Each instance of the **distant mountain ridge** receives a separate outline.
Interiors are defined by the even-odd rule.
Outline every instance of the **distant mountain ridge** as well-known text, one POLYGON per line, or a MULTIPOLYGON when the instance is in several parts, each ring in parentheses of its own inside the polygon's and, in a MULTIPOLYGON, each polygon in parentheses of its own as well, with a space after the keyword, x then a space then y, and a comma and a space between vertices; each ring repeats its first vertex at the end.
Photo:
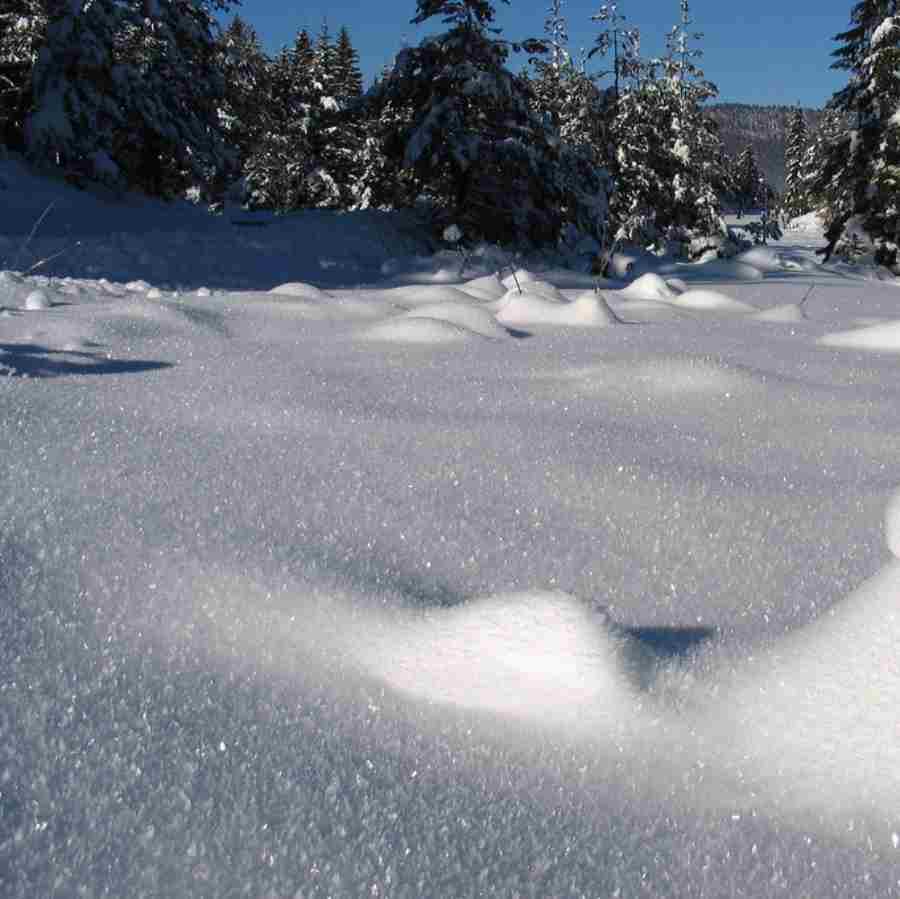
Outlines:
MULTIPOLYGON (((778 105, 766 106, 732 103, 721 103, 707 106, 706 111, 719 127, 719 132, 728 153, 734 158, 749 145, 754 148, 761 169, 772 187, 779 193, 783 192, 785 178, 784 155, 785 143, 791 115, 796 107, 778 105)), ((822 110, 803 108, 803 113, 810 134, 815 130, 823 114, 822 110)))

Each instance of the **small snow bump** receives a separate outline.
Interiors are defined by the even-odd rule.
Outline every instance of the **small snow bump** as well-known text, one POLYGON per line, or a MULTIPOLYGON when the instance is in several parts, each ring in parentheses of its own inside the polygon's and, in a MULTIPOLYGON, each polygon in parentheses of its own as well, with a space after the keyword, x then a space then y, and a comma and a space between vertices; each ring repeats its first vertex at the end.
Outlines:
POLYGON ((25 300, 25 309, 35 311, 49 309, 52 305, 49 297, 43 290, 35 290, 28 294, 25 300))

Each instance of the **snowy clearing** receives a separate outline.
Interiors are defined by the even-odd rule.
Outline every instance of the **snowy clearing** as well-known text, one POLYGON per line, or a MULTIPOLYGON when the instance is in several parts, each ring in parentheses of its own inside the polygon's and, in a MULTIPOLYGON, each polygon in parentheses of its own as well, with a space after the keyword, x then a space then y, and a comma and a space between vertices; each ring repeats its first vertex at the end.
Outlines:
POLYGON ((491 896, 886 897, 900 892, 900 385, 900 290, 856 272, 818 266, 809 229, 727 264, 667 265, 626 287, 520 260, 519 286, 480 257, 461 275, 454 254, 433 255, 402 217, 307 214, 251 230, 168 209, 113 207, 35 179, 32 193, 9 190, 1 258, 11 264, 50 193, 59 205, 46 221, 66 233, 38 233, 0 281, 0 430, 5 474, 0 525, 0 808, 0 873, 4 896, 230 897, 491 896), (27 278, 20 272, 75 239, 81 246, 27 278))

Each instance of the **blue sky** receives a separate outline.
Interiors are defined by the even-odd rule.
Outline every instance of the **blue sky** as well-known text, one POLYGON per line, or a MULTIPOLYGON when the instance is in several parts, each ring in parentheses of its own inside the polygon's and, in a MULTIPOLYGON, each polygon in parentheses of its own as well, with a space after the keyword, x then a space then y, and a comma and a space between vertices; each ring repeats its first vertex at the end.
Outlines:
MULTIPOLYGON (((845 73, 829 70, 833 35, 847 27, 853 0, 757 0, 739 4, 731 0, 693 0, 691 8, 695 29, 704 33, 702 64, 708 78, 718 86, 721 100, 747 103, 821 106, 846 80, 845 73)), ((415 0, 391 0, 362 4, 348 0, 286 4, 281 0, 246 0, 235 10, 256 28, 265 46, 272 52, 290 41, 301 26, 315 33, 326 19, 333 32, 345 24, 357 49, 367 82, 388 63, 403 43, 417 43, 424 35, 440 29, 439 20, 417 27, 409 23, 415 12, 415 0)), ((641 29, 644 55, 662 54, 665 34, 679 16, 679 0, 619 0, 619 8, 631 24, 641 29)), ((497 2, 498 22, 509 40, 541 35, 548 0, 513 0, 509 6, 497 2)), ((590 20, 601 1, 569 0, 564 5, 573 50, 591 46, 598 30, 590 20)), ((603 61, 594 57, 595 68, 602 68, 603 61)))

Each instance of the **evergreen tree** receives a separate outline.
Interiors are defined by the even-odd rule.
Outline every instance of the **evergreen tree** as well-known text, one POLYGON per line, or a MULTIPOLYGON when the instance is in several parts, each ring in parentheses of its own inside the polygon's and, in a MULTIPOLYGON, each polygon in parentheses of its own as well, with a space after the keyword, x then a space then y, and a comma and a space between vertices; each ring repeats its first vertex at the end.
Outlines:
POLYGON ((225 31, 219 42, 225 93, 219 112, 229 146, 236 150, 238 168, 242 169, 247 159, 264 138, 270 113, 264 100, 269 94, 268 76, 269 62, 262 48, 256 30, 237 15, 225 31))
POLYGON ((228 161, 218 111, 225 91, 217 58, 216 27, 211 13, 226 6, 217 0, 54 0, 45 44, 34 69, 34 107, 26 126, 27 149, 32 158, 96 176, 113 177, 157 195, 172 196, 192 183, 208 183, 227 168, 228 161))
POLYGON ((683 241, 699 235, 713 235, 721 232, 718 197, 727 181, 724 152, 714 123, 703 113, 702 104, 717 93, 714 85, 707 81, 694 61, 702 52, 690 45, 697 36, 687 32, 690 21, 688 3, 681 0, 681 22, 669 33, 667 57, 639 67, 639 75, 619 99, 613 127, 616 149, 613 171, 616 182, 611 213, 617 239, 649 244, 665 238, 683 241))
MULTIPOLYGON (((501 242, 529 241, 537 245, 555 241, 566 218, 592 233, 603 228, 602 176, 562 149, 552 126, 534 112, 525 82, 505 68, 509 45, 495 38, 494 9, 487 0, 419 0, 415 24, 439 15, 451 29, 399 54, 394 70, 378 88, 379 99, 409 111, 409 124, 384 146, 387 153, 412 172, 434 199, 438 222, 459 224, 469 237, 482 237, 501 242)), ((527 42, 524 49, 534 52, 538 42, 527 42)))
POLYGON ((782 205, 785 214, 791 219, 809 212, 810 205, 805 176, 805 166, 808 147, 808 137, 805 119, 802 110, 798 107, 793 112, 791 116, 785 149, 785 189, 782 205))
POLYGON ((346 27, 341 27, 335 47, 334 67, 335 93, 337 101, 345 108, 360 98, 363 92, 363 80, 359 65, 359 57, 351 41, 350 35, 346 27))
POLYGON ((32 85, 32 73, 39 51, 45 40, 48 21, 47 0, 0 0, 0 143, 21 151, 24 146, 24 123, 31 103, 32 85))
POLYGON ((306 199, 305 179, 309 169, 312 150, 309 137, 312 105, 315 93, 311 73, 314 62, 314 48, 308 33, 300 29, 291 48, 283 48, 269 64, 266 81, 268 91, 259 101, 265 112, 265 126, 262 138, 246 162, 244 169, 251 206, 285 211, 301 207, 306 199))
POLYGON ((740 210, 742 211, 761 205, 764 201, 766 196, 764 178, 759 167, 754 148, 748 145, 738 156, 735 165, 734 183, 736 192, 736 197, 740 210))
POLYGON ((115 74, 114 46, 123 27, 125 12, 110 0, 98 0, 85 4, 56 0, 50 10, 46 41, 35 65, 33 76, 34 109, 27 121, 25 134, 27 149, 32 158, 44 163, 59 166, 71 174, 115 180, 119 178, 119 170, 110 155, 115 137, 125 126, 125 114, 119 96, 123 74, 115 74))
POLYGON ((833 96, 829 106, 849 119, 850 127, 845 137, 832 145, 821 180, 828 179, 827 194, 831 203, 826 260, 839 244, 848 221, 855 217, 875 243, 877 262, 897 267, 900 219, 896 198, 900 182, 900 124, 896 115, 900 100, 900 25, 896 0, 863 0, 855 4, 851 12, 851 28, 835 37, 841 44, 834 52, 835 61, 832 67, 849 71, 849 83, 833 96))
POLYGON ((626 17, 619 12, 619 2, 603 3, 596 14, 592 16, 592 21, 603 23, 604 26, 595 41, 595 45, 589 53, 589 58, 598 53, 602 55, 612 54, 612 63, 613 90, 615 101, 621 96, 623 82, 627 78, 636 76, 640 69, 640 35, 637 29, 626 28, 626 17))
POLYGON ((834 165, 841 161, 842 157, 835 149, 839 144, 843 144, 845 150, 843 158, 849 155, 849 130, 847 126, 846 117, 835 109, 826 109, 808 147, 804 158, 803 177, 804 188, 809 199, 810 208, 825 211, 827 225, 831 224, 833 211, 843 208, 847 204, 840 199, 842 195, 849 196, 848 192, 837 177, 843 167, 834 165))
POLYGON ((123 161, 130 182, 157 196, 174 196, 192 183, 211 184, 233 169, 234 160, 229 157, 218 112, 225 95, 225 86, 218 60, 217 28, 212 11, 228 9, 222 0, 135 0, 125 33, 117 42, 117 70, 127 67, 129 77, 120 96, 126 115, 126 126, 114 145, 114 159, 123 161))

